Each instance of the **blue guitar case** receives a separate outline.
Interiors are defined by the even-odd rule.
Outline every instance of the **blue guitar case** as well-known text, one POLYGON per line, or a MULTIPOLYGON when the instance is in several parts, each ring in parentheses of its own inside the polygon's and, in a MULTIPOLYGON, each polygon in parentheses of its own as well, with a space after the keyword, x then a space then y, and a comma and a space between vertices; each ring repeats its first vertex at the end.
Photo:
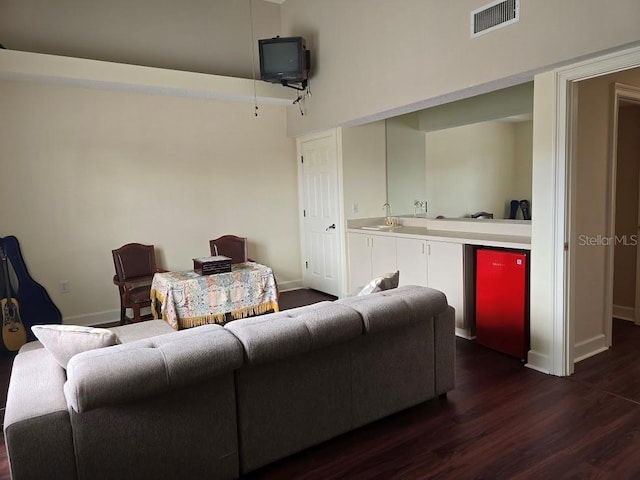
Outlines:
POLYGON ((60 311, 51 299, 45 288, 34 280, 30 275, 28 271, 21 252, 18 240, 15 236, 8 236, 0 239, 18 280, 18 286, 16 292, 16 297, 20 306, 20 316, 27 332, 27 336, 28 340, 35 340, 35 337, 31 331, 31 326, 38 324, 62 324, 62 316, 60 311))

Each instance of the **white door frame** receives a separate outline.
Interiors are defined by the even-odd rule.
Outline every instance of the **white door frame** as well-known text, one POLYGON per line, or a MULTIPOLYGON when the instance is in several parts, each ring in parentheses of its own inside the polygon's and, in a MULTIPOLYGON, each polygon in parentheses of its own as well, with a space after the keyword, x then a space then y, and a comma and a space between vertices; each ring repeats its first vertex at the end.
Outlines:
POLYGON ((335 271, 338 272, 338 278, 340 297, 345 296, 346 288, 346 262, 345 258, 346 246, 346 224, 344 212, 343 169, 342 147, 341 128, 335 128, 329 130, 296 138, 297 157, 296 157, 298 180, 298 190, 299 232, 301 255, 301 276, 304 285, 305 258, 307 259, 304 224, 304 185, 301 159, 302 153, 302 143, 309 141, 330 137, 334 140, 336 148, 337 182, 337 193, 338 217, 339 221, 338 250, 336 257, 338 264, 335 271))
MULTIPOLYGON (((575 190, 576 173, 574 156, 576 151, 577 102, 575 82, 640 66, 640 47, 633 47, 608 54, 554 70, 556 99, 554 147, 552 151, 552 164, 555 172, 554 195, 555 213, 553 222, 554 256, 552 343, 550 373, 561 376, 573 374, 574 360, 573 330, 575 323, 573 304, 577 301, 571 280, 575 275, 575 257, 572 253, 578 243, 573 234, 575 230, 575 213, 571 207, 575 202, 575 190)), ((613 268, 612 262, 608 259, 605 266, 606 279, 611 277, 613 268)), ((605 293, 605 306, 612 305, 612 291, 610 287, 605 293)))

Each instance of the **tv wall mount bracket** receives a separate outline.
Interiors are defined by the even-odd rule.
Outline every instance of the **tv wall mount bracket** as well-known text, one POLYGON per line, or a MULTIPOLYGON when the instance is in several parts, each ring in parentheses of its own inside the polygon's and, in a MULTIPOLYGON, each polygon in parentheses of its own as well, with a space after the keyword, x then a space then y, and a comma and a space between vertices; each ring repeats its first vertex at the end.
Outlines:
POLYGON ((306 90, 308 86, 308 82, 307 80, 303 80, 303 81, 299 83, 295 83, 291 84, 286 80, 281 80, 281 85, 290 88, 300 91, 304 91, 306 90))

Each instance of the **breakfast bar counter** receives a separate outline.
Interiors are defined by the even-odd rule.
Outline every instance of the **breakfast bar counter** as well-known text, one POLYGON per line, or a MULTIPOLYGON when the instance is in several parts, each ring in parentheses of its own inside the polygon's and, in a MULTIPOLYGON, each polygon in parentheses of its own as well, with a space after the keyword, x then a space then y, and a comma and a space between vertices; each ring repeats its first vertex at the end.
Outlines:
POLYGON ((349 220, 347 232, 354 233, 368 234, 457 243, 480 246, 484 246, 531 250, 531 221, 514 221, 475 219, 445 219, 403 218, 396 219, 398 224, 391 226, 385 225, 385 218, 354 220, 349 220))

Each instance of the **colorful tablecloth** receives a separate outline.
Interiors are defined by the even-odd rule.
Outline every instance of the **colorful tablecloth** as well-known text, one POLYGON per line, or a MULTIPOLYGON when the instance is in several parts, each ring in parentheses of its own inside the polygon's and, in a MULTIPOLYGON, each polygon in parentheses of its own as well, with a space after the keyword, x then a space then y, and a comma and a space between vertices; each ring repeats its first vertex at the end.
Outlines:
POLYGON ((154 318, 161 317, 177 330, 212 323, 225 323, 226 314, 230 314, 233 319, 237 319, 264 313, 270 310, 278 311, 277 287, 271 267, 252 262, 232 265, 232 272, 209 275, 201 275, 193 271, 156 273, 153 279, 151 289, 152 311, 154 318))

